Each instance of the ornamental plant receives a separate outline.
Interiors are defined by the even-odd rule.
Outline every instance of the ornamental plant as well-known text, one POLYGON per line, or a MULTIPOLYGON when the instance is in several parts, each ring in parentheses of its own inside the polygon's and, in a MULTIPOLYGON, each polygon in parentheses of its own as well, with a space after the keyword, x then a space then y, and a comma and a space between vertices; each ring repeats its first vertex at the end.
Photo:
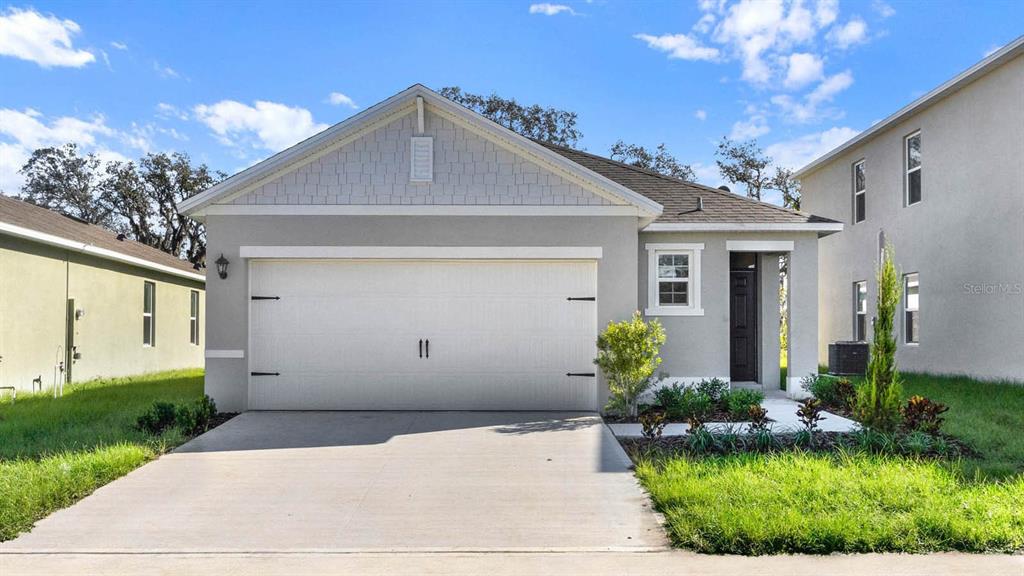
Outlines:
POLYGON ((639 397, 653 386, 656 370, 661 365, 660 350, 666 339, 663 327, 658 320, 645 321, 637 310, 629 321, 611 322, 597 338, 598 355, 594 362, 601 370, 607 380, 610 396, 606 410, 630 417, 637 416, 639 397))
POLYGON ((878 287, 877 310, 867 378, 864 384, 858 388, 855 411, 858 418, 865 426, 886 432, 893 432, 899 426, 902 390, 901 378, 896 366, 896 343, 893 331, 895 314, 901 297, 899 277, 894 262, 894 248, 889 244, 885 247, 876 278, 878 287))

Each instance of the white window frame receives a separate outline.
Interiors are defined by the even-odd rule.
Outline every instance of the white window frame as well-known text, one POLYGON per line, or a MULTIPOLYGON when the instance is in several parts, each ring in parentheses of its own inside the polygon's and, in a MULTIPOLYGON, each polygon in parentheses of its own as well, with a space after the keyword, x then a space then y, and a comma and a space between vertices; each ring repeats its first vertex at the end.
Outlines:
POLYGON ((156 334, 155 323, 156 297, 156 282, 144 281, 144 288, 142 314, 143 320, 143 347, 154 347, 156 334), (145 303, 146 291, 152 286, 151 309, 147 312, 145 303), (149 328, 148 333, 145 329, 145 319, 149 318, 149 328))
POLYGON ((903 275, 903 317, 902 321, 903 327, 903 343, 908 346, 918 346, 920 343, 920 305, 921 289, 920 274, 917 272, 911 272, 903 275), (914 308, 910 308, 908 294, 908 281, 911 276, 916 277, 918 290, 917 297, 917 304, 914 308), (908 326, 907 317, 908 312, 913 312, 917 314, 918 318, 918 332, 915 334, 917 339, 915 342, 908 339, 911 333, 908 326))
MULTIPOLYGON (((911 168, 909 164, 909 141, 915 137, 921 138, 921 131, 918 130, 904 137, 903 144, 904 185, 904 196, 905 206, 909 207, 923 202, 923 174, 922 170, 923 164, 923 150, 922 153, 922 159, 920 163, 917 167, 911 168), (921 179, 921 192, 920 199, 915 202, 910 202, 910 175, 914 172, 918 172, 922 174, 921 179)), ((923 139, 922 141, 922 149, 923 147, 923 139)))
POLYGON ((858 281, 853 283, 853 323, 853 337, 854 341, 867 342, 867 336, 868 326, 867 319, 867 309, 868 305, 867 300, 867 281, 858 281), (864 334, 858 334, 858 328, 860 316, 864 316, 864 334), (861 309, 860 303, 861 286, 864 290, 863 312, 861 309))
POLYGON ((200 336, 199 323, 199 318, 200 298, 198 290, 190 290, 189 313, 189 324, 190 344, 195 345, 199 345, 200 336))
POLYGON ((704 316, 704 311, 701 305, 701 254, 704 247, 704 243, 653 243, 645 245, 648 255, 648 305, 645 311, 645 316, 704 316), (660 305, 658 297, 659 280, 658 275, 658 259, 659 255, 686 255, 689 259, 689 266, 688 291, 689 301, 688 305, 660 305))
POLYGON ((851 173, 853 196, 853 216, 852 220, 854 225, 858 223, 866 221, 866 194, 867 186, 866 163, 865 158, 853 163, 851 173), (857 201, 859 196, 863 196, 865 201, 863 219, 857 220, 857 201), (864 189, 857 191, 857 168, 860 167, 864 173, 864 189))

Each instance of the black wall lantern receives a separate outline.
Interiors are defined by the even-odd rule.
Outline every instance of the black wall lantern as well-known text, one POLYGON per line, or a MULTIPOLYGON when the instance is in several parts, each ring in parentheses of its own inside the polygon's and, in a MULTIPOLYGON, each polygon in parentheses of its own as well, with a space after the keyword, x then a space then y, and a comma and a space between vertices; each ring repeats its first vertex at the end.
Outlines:
POLYGON ((222 253, 219 258, 215 262, 217 270, 218 276, 222 279, 227 279, 227 269, 229 262, 222 253))

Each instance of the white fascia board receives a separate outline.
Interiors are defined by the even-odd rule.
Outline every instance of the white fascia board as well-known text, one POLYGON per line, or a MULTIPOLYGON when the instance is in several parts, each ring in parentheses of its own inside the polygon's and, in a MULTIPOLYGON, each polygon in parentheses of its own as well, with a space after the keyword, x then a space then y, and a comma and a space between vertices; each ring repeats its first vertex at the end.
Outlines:
POLYGON ((296 216, 319 215, 417 216, 629 216, 638 217, 638 209, 634 206, 576 205, 382 205, 299 205, 220 204, 207 207, 203 212, 207 215, 249 216, 266 215, 287 215, 296 216))
POLYGON ((1024 51, 1024 35, 1016 39, 943 84, 922 96, 896 112, 796 171, 793 175, 798 179, 852 147, 885 130, 909 116, 931 105, 938 100, 958 90, 995 67, 1024 51))
POLYGON ((179 212, 193 217, 207 214, 200 209, 218 200, 225 201, 243 194, 262 184, 287 172, 300 162, 309 162, 338 148, 359 137, 365 132, 397 115, 413 111, 416 106, 416 97, 422 97, 445 116, 456 119, 471 130, 519 154, 531 158, 547 168, 566 176, 608 200, 625 202, 637 208, 642 216, 659 216, 664 209, 660 204, 578 164, 460 105, 450 101, 422 85, 418 84, 334 126, 231 177, 203 192, 180 203, 179 212))
POLYGON ((792 252, 794 249, 794 241, 738 240, 727 240, 727 251, 748 252, 792 252))
POLYGON ((482 260, 596 260, 602 258, 603 251, 602 247, 588 247, 560 246, 556 247, 528 246, 524 247, 458 246, 441 247, 433 246, 241 246, 239 252, 241 258, 290 259, 338 259, 459 260, 463 259, 482 260))
POLYGON ((642 229, 643 232, 691 232, 695 231, 772 232, 780 231, 791 232, 825 232, 830 233, 842 231, 844 225, 838 222, 832 223, 659 223, 655 222, 642 229))
POLYGON ((113 261, 119 262, 200 282, 205 284, 205 275, 193 273, 132 256, 80 242, 5 223, 0 222, 0 233, 6 234, 52 246, 66 249, 113 261))

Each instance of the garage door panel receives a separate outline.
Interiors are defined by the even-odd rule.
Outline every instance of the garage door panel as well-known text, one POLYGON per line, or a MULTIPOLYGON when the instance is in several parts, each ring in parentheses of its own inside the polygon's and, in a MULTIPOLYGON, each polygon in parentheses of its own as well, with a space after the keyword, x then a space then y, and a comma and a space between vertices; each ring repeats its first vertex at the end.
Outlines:
POLYGON ((596 296, 596 262, 590 261, 263 261, 252 261, 252 293, 281 299, 252 301, 250 316, 250 369, 262 372, 279 372, 281 376, 257 376, 250 379, 250 408, 263 409, 596 409, 596 380, 566 377, 567 372, 592 372, 596 329, 596 301, 567 301, 568 297, 596 296), (418 340, 430 341, 430 358, 419 357, 418 340))

